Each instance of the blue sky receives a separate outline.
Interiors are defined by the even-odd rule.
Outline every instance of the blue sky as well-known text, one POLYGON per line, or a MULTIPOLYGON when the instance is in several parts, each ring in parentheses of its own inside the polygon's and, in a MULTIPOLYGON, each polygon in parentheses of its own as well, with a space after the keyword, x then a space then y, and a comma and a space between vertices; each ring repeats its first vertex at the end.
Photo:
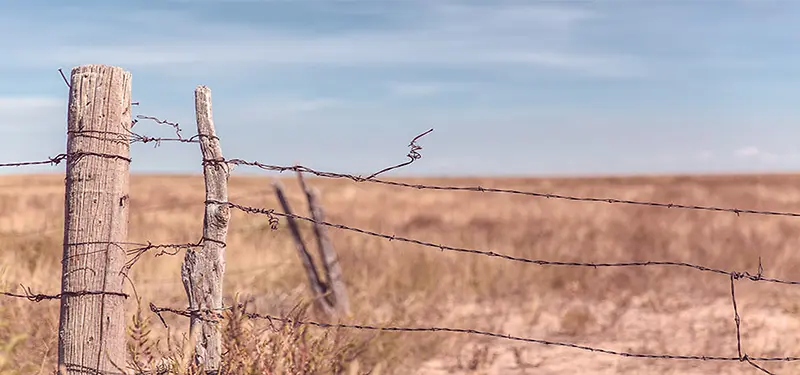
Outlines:
MULTIPOLYGON (((43 159, 64 151, 67 90, 57 71, 88 63, 119 65, 133 73, 134 112, 177 121, 188 135, 194 130, 193 88, 200 83, 212 88, 215 121, 225 155, 273 164, 299 163, 316 168, 364 175, 404 160, 410 138, 432 127, 436 130, 421 140, 423 158, 403 171, 408 175, 568 175, 791 171, 800 168, 800 5, 798 1, 715 0, 593 1, 318 0, 226 1, 81 1, 79 2, 5 1, 0 9, 0 162, 43 159)), ((134 145, 132 171, 198 173, 201 169, 197 145, 165 144, 155 150, 149 145, 134 145)), ((63 165, 4 170, 0 172, 63 172, 63 165)), ((142 122, 139 131, 151 135, 170 135, 169 129, 142 122)), ((240 167, 234 173, 251 172, 240 167)))

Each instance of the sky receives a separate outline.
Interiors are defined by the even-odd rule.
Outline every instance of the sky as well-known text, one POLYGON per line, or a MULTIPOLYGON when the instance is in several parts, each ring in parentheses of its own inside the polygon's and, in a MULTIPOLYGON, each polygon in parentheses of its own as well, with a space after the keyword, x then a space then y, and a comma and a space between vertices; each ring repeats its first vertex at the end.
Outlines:
MULTIPOLYGON (((57 70, 93 63, 121 66, 132 74, 133 113, 177 121, 187 136, 196 132, 193 88, 206 84, 212 91, 214 120, 225 156, 281 165, 302 164, 316 169, 365 175, 405 160, 411 138, 431 128, 435 130, 420 140, 422 158, 394 175, 581 175, 798 171, 800 160, 800 1, 737 0, 479 1, 431 0, 276 0, 88 1, 58 2, 8 0, 0 8, 0 163, 39 160, 64 152, 68 90, 57 70)), ((159 147, 137 144, 131 149, 132 173, 201 173, 200 152, 196 144, 163 144, 159 147)), ((142 121, 134 129, 149 136, 170 136, 170 128, 142 121)), ((0 169, 0 173, 63 172, 64 165, 0 169)), ((256 173, 239 166, 234 174, 256 173)))

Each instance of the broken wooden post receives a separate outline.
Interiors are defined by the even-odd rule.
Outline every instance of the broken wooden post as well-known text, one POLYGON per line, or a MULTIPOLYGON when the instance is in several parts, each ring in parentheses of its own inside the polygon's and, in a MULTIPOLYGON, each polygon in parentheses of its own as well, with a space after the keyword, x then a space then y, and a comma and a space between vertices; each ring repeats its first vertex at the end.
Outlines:
POLYGON ((314 304, 317 309, 329 317, 342 317, 350 314, 348 298, 337 255, 324 227, 320 222, 324 221, 324 213, 315 192, 305 184, 301 174, 299 174, 300 185, 304 192, 308 202, 313 222, 314 234, 317 240, 318 250, 322 264, 322 273, 316 266, 314 260, 309 253, 303 240, 287 199, 283 191, 282 185, 276 180, 273 184, 278 200, 283 210, 287 214, 286 219, 308 279, 310 288, 314 299, 314 304), (325 276, 324 281, 320 277, 321 273, 325 276))
POLYGON ((314 221, 313 227, 318 247, 317 247, 320 258, 322 262, 325 279, 329 290, 326 296, 330 305, 332 305, 340 316, 346 316, 350 314, 349 300, 338 256, 328 234, 327 228, 320 223, 325 221, 325 217, 323 207, 318 198, 319 194, 316 190, 305 183, 302 172, 297 172, 299 183, 305 194, 308 204, 311 217, 314 221))
POLYGON ((329 316, 334 315, 335 311, 325 298, 328 288, 321 280, 313 259, 307 249, 305 245, 296 222, 284 193, 282 185, 279 181, 274 181, 273 184, 279 202, 283 210, 288 216, 286 216, 288 226, 292 235, 300 258, 307 275, 315 306, 322 312, 329 316))
POLYGON ((210 374, 219 373, 221 365, 221 335, 218 316, 223 306, 222 302, 223 278, 225 268, 224 251, 230 218, 230 207, 224 203, 228 200, 227 184, 230 172, 228 164, 224 160, 219 140, 216 136, 213 121, 210 89, 205 86, 198 86, 195 91, 196 120, 200 147, 203 158, 206 203, 203 227, 203 246, 200 250, 188 249, 181 270, 182 279, 189 302, 189 308, 192 313, 190 319, 190 332, 194 332, 194 363, 210 374))
POLYGON ((68 130, 61 298, 58 340, 58 366, 65 375, 94 373, 118 374, 125 365, 125 326, 123 285, 126 254, 121 244, 127 240, 129 211, 128 199, 129 185, 131 106, 131 74, 118 67, 92 64, 76 67, 71 71, 67 126, 68 130))

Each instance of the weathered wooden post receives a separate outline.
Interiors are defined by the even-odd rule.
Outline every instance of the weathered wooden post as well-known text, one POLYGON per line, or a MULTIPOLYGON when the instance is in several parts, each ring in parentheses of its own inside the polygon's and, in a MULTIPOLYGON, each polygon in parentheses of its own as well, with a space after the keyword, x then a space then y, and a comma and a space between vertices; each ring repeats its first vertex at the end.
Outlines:
POLYGON ((197 251, 193 249, 187 250, 181 272, 183 282, 189 301, 189 308, 193 312, 190 319, 190 330, 194 335, 194 362, 210 374, 218 373, 221 365, 221 337, 218 320, 214 315, 222 313, 222 290, 225 265, 224 251, 230 218, 230 207, 216 202, 228 202, 227 184, 230 171, 228 165, 224 161, 220 143, 215 133, 212 116, 211 93, 207 86, 198 86, 195 91, 196 120, 200 146, 203 159, 206 200, 203 230, 203 247, 197 251), (209 310, 216 314, 208 314, 209 310))
POLYGON ((272 182, 277 198, 286 216, 287 223, 295 243, 297 251, 307 276, 314 301, 314 305, 321 312, 330 317, 340 318, 351 314, 347 292, 337 254, 329 238, 324 226, 319 223, 324 222, 324 212, 318 198, 317 192, 306 184, 303 178, 302 173, 298 172, 299 183, 306 197, 313 222, 314 234, 317 240, 318 251, 322 265, 322 270, 318 269, 303 240, 282 186, 279 181, 272 182), (325 276, 324 281, 320 274, 325 276))
POLYGON ((122 272, 127 256, 120 244, 126 241, 128 230, 129 159, 131 115, 131 74, 118 67, 99 65, 84 65, 72 69, 69 95, 65 208, 60 315, 58 342, 58 366, 68 374, 117 374, 125 365, 125 332, 123 278, 122 272))
POLYGON ((301 235, 296 221, 284 192, 282 184, 276 180, 273 184, 278 200, 283 210, 286 215, 287 223, 295 243, 297 251, 307 276, 314 301, 313 305, 326 315, 334 315, 335 311, 326 298, 327 290, 327 286, 321 281, 319 273, 314 261, 307 249, 301 235))
POLYGON ((327 301, 333 308, 340 317, 350 315, 350 310, 349 300, 346 285, 344 281, 338 255, 328 234, 327 228, 320 223, 325 221, 325 217, 324 210, 320 201, 318 191, 306 184, 302 173, 298 171, 297 174, 300 186, 305 193, 308 204, 311 217, 314 221, 313 226, 314 231, 317 242, 317 247, 321 260, 327 284, 327 301))

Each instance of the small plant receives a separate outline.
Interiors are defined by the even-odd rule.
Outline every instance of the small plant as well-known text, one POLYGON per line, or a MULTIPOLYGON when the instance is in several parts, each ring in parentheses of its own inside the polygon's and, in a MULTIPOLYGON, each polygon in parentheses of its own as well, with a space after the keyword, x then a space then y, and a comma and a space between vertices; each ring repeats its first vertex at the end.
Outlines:
POLYGON ((141 303, 141 297, 137 297, 137 310, 133 313, 131 325, 128 328, 128 337, 127 350, 129 355, 128 366, 136 371, 136 373, 143 373, 150 370, 154 360, 154 356, 156 349, 156 343, 151 340, 151 316, 145 317, 142 312, 141 303))
POLYGON ((474 373, 488 370, 496 360, 499 354, 492 352, 488 344, 481 344, 469 349, 467 349, 466 358, 459 355, 456 359, 455 369, 460 370, 465 370, 474 373))

